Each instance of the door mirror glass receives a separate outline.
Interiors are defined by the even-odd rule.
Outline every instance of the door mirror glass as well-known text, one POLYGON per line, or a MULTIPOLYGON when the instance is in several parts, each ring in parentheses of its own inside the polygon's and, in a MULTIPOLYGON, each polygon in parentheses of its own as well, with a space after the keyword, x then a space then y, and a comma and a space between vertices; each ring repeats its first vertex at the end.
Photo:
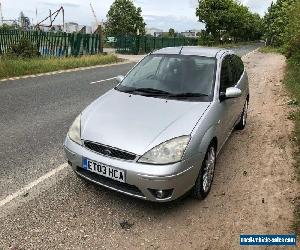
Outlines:
POLYGON ((234 87, 230 87, 226 89, 226 91, 225 95, 226 99, 233 98, 237 98, 242 96, 242 91, 238 88, 234 87))
POLYGON ((124 76, 123 75, 119 75, 119 77, 118 75, 116 79, 118 83, 122 82, 124 80, 124 76))

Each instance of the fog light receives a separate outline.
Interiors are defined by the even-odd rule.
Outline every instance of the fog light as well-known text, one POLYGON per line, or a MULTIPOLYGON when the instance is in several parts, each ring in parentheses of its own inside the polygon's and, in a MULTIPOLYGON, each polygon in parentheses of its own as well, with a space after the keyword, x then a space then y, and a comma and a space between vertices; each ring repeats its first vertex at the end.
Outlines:
POLYGON ((161 190, 149 189, 149 190, 155 198, 160 199, 164 199, 168 198, 172 195, 173 191, 173 189, 161 190))

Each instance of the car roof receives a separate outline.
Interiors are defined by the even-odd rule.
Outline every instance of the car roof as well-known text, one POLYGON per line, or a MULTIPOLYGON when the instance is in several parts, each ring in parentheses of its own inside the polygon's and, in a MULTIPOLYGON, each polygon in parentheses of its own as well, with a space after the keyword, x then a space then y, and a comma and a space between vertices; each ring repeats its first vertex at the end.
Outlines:
POLYGON ((179 47, 169 47, 158 50, 152 53, 153 54, 159 54, 176 55, 180 55, 178 54, 185 55, 193 55, 207 57, 212 57, 216 58, 227 52, 227 53, 234 54, 233 51, 221 48, 206 47, 194 46, 181 46, 179 47))

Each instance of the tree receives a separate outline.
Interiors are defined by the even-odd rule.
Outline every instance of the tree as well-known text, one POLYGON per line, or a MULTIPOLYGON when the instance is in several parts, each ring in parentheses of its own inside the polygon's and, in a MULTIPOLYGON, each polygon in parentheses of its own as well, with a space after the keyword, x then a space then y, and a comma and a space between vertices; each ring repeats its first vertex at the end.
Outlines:
POLYGON ((264 18, 265 36, 267 40, 269 45, 282 47, 287 57, 292 57, 300 63, 300 0, 279 0, 275 3, 272 3, 267 12, 264 18))
POLYGON ((264 18, 264 22, 265 34, 267 41, 269 45, 280 46, 284 44, 284 35, 288 26, 287 23, 289 22, 289 18, 290 18, 289 14, 293 8, 295 1, 296 0, 279 0, 275 3, 272 3, 268 10, 268 11, 264 18))
POLYGON ((294 57, 299 63, 300 61, 300 0, 298 0, 293 4, 293 8, 290 8, 290 10, 288 14, 289 18, 289 20, 285 30, 284 37, 284 42, 286 51, 286 55, 289 57, 294 57))
POLYGON ((233 4, 233 0, 226 0, 222 1, 216 0, 199 0, 199 6, 196 10, 196 15, 199 19, 199 21, 205 23, 207 32, 211 33, 215 39, 220 40, 222 31, 227 29, 228 25, 230 22, 230 11, 233 4))
POLYGON ((169 31, 169 37, 175 37, 175 30, 172 28, 170 28, 169 31))
POLYGON ((140 7, 136 8, 131 0, 115 0, 107 14, 107 21, 105 25, 105 32, 107 36, 131 35, 135 35, 138 33, 142 35, 146 34, 145 29, 145 23, 143 18, 141 14, 142 12, 140 7))
POLYGON ((196 14, 199 19, 199 21, 205 23, 206 27, 206 31, 212 35, 217 42, 222 38, 226 37, 235 39, 236 40, 252 40, 259 39, 262 33, 258 31, 262 25, 262 20, 258 14, 254 14, 249 11, 248 7, 244 6, 235 0, 225 0, 221 1, 217 0, 199 0, 199 6, 196 10, 196 14))

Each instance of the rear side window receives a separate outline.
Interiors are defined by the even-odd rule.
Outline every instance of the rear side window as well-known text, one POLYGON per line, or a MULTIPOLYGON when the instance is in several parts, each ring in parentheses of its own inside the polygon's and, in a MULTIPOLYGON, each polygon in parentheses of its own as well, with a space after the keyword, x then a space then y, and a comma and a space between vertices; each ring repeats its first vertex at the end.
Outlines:
POLYGON ((220 85, 220 92, 226 92, 226 89, 234 86, 234 82, 233 78, 232 69, 231 56, 227 56, 223 59, 222 64, 221 70, 220 85))
POLYGON ((231 58, 232 70, 234 85, 236 85, 239 81, 244 71, 244 65, 242 61, 238 56, 234 55, 232 55, 231 58))

